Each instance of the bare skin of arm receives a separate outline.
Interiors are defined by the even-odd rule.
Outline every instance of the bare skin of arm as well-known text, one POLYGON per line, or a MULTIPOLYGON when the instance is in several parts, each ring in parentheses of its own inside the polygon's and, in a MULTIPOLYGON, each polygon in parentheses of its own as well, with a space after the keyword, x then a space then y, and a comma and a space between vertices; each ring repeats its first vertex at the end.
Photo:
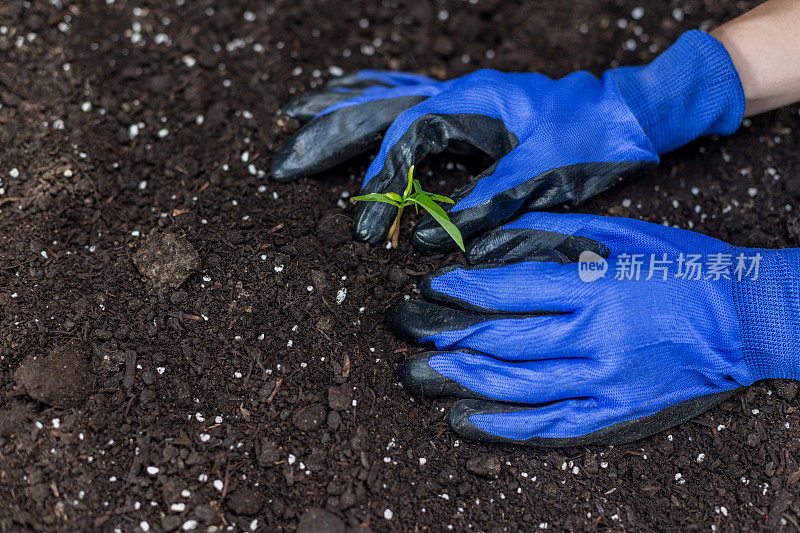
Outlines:
POLYGON ((711 35, 723 44, 731 56, 743 85, 746 101, 745 116, 751 116, 800 101, 800 0, 768 0, 754 9, 711 31, 711 35))

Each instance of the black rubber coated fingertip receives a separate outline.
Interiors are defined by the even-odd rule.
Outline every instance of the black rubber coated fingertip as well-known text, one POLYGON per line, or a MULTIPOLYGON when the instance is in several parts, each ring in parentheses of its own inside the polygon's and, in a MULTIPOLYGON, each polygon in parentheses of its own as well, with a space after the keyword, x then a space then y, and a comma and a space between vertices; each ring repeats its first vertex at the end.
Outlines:
MULTIPOLYGON (((397 303, 390 309, 388 314, 390 328, 401 337, 414 342, 432 341, 431 337, 446 331, 453 331, 465 329, 493 318, 501 318, 505 316, 499 314, 489 315, 482 313, 419 300, 410 300, 397 303)), ((455 301, 454 298, 439 294, 439 299, 455 301)))
POLYGON ((279 151, 274 158, 271 167, 271 174, 272 178, 278 181, 288 181, 297 177, 299 177, 297 170, 292 162, 293 146, 292 140, 289 140, 279 151))
MULTIPOLYGON (((375 202, 361 202, 356 205, 354 217, 354 236, 356 240, 373 244, 380 244, 385 240, 387 232, 393 221, 397 211, 396 207, 386 204, 375 202)), ((400 238, 404 238, 401 234, 400 238)))
POLYGON ((522 242, 526 239, 521 232, 514 230, 495 229, 477 238, 471 243, 467 252, 467 261, 473 264, 496 261, 502 260, 522 242))
POLYGON ((447 297, 432 287, 432 282, 437 278, 460 267, 457 265, 449 265, 423 275, 418 282, 418 286, 422 295, 428 299, 439 300, 443 299, 448 300, 447 297))
POLYGON ((424 302, 411 300, 407 301, 401 301, 390 308, 388 314, 388 319, 390 327, 394 333, 403 338, 413 342, 417 342, 427 334, 427 330, 425 326, 424 302))
POLYGON ((484 263, 496 260, 502 257, 507 250, 506 249, 509 245, 509 241, 513 239, 515 233, 502 229, 494 229, 478 236, 469 243, 466 255, 468 262, 472 264, 484 263))
POLYGON ((457 245, 446 231, 436 224, 426 224, 424 220, 417 228, 412 237, 412 242, 415 248, 420 252, 424 254, 430 254, 448 252, 457 249, 457 245))
POLYGON ((542 232, 537 230, 517 229, 497 229, 477 238, 471 243, 467 252, 467 259, 470 264, 490 263, 509 264, 524 261, 554 262, 564 264, 577 261, 577 256, 572 260, 571 248, 562 248, 563 243, 572 243, 576 238, 564 236, 550 232, 542 232), (571 256, 564 254, 565 249, 571 256), (557 235, 557 240, 552 239, 557 235))
POLYGON ((289 116, 291 118, 296 118, 298 111, 307 99, 307 98, 298 97, 285 104, 280 108, 280 112, 285 115, 289 116))
POLYGON ((429 360, 436 355, 441 355, 447 352, 425 352, 408 358, 398 366, 398 375, 404 387, 409 393, 420 396, 450 396, 462 398, 484 398, 483 396, 470 390, 454 380, 441 374, 432 368, 429 360))
POLYGON ((397 372, 399 378, 404 387, 412 392, 418 389, 418 385, 430 379, 431 372, 435 372, 428 364, 428 360, 433 352, 425 352, 407 358, 399 364, 397 372))
POLYGON ((433 280, 439 274, 439 270, 437 270, 423 275, 418 281, 417 284, 421 294, 425 297, 433 300, 438 293, 432 289, 431 285, 433 280))
POLYGON ((490 250, 489 245, 486 239, 481 238, 472 243, 467 246, 466 259, 469 264, 477 264, 486 262, 485 257, 490 250))
POLYGON ((443 380, 447 379, 431 368, 428 362, 430 358, 436 352, 425 352, 408 358, 400 363, 397 372, 400 380, 404 387, 409 393, 417 395, 436 395, 440 394, 442 388, 441 384, 443 380))
POLYGON ((450 409, 448 416, 448 422, 451 427, 458 435, 468 439, 476 441, 489 442, 500 440, 480 429, 470 420, 470 416, 485 413, 481 406, 485 405, 485 401, 473 399, 464 399, 456 402, 450 409))

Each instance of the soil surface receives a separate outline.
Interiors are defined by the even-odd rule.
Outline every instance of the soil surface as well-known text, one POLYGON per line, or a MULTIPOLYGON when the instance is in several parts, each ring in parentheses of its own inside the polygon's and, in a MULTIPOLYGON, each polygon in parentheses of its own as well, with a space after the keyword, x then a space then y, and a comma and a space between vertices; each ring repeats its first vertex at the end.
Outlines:
MULTIPOLYGON (((663 1, 643 6, 626 0, 528 2, 491 0, 384 1, 241 0, 3 0, 0 4, 0 506, 0 530, 203 531, 481 530, 722 530, 797 529, 800 510, 800 399, 796 382, 761 382, 689 423, 628 446, 555 450, 481 445, 457 440, 445 424, 447 401, 414 400, 396 383, 397 362, 420 349, 392 337, 384 313, 394 301, 415 295, 418 276, 461 257, 419 256, 404 238, 398 251, 352 243, 349 195, 356 194, 370 157, 364 157, 313 179, 278 185, 265 175, 276 150, 298 126, 277 111, 291 95, 317 87, 333 73, 369 68, 411 70, 444 79, 484 67, 561 76, 580 68, 599 73, 609 66, 646 62, 688 28, 711 28, 757 3, 748 1, 663 1)), ((700 140, 664 158, 660 168, 574 209, 583 212, 628 216, 693 229, 743 246, 795 247, 800 237, 800 155, 796 106, 755 118, 731 138, 700 140)), ((419 169, 432 189, 448 194, 481 168, 474 160, 438 156, 419 169)))

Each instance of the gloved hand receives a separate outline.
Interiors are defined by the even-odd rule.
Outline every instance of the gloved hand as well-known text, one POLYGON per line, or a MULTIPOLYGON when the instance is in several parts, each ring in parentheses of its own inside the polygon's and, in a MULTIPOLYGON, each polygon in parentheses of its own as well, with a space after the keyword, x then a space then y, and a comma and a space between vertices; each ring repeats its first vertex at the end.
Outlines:
MULTIPOLYGON (((488 155, 494 163, 454 196, 449 216, 466 238, 503 223, 522 208, 539 209, 567 201, 580 202, 640 170, 656 165, 660 155, 705 134, 730 134, 738 128, 744 114, 744 94, 738 75, 724 46, 709 35, 697 30, 688 32, 649 65, 611 69, 599 79, 581 70, 556 81, 539 74, 509 74, 485 69, 450 81, 439 82, 411 74, 368 71, 333 80, 324 91, 300 97, 283 109, 287 114, 307 123, 274 157, 272 174, 275 179, 286 180, 322 172, 376 145, 382 132, 388 128, 378 155, 366 173, 361 194, 404 191, 409 167, 433 152, 468 146, 488 155)), ((363 202, 355 207, 355 238, 373 243, 383 240, 397 210, 387 204, 363 202)), ((423 253, 452 249, 451 237, 429 216, 418 223, 413 242, 423 253)))
POLYGON ((800 249, 775 250, 739 248, 697 233, 629 219, 570 214, 532 213, 477 238, 468 248, 468 259, 477 266, 449 266, 427 275, 421 282, 422 295, 441 303, 410 301, 398 303, 389 313, 393 330, 417 342, 432 342, 437 350, 413 356, 401 363, 399 373, 404 386, 411 394, 463 397, 450 408, 449 423, 458 434, 475 440, 547 446, 624 443, 648 436, 697 416, 741 388, 764 378, 800 379, 800 249))

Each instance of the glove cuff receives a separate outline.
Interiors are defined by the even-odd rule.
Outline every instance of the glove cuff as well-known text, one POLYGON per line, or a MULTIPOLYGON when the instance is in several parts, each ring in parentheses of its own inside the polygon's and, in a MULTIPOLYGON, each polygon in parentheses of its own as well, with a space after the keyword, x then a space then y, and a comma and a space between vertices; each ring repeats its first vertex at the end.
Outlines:
POLYGON ((685 33, 670 47, 648 65, 633 67, 621 67, 607 72, 616 83, 623 97, 659 155, 666 153, 704 135, 718 134, 729 135, 737 130, 744 116, 745 98, 741 82, 729 54, 722 44, 709 34, 699 30, 692 30, 685 33))
MULTIPOLYGON (((800 379, 800 249, 771 250, 767 249, 735 248, 733 253, 734 265, 737 265, 737 257, 753 258, 760 256, 757 276, 743 272, 741 281, 735 271, 732 277, 733 299, 741 327, 745 362, 754 380, 775 378, 800 379)), ((746 260, 744 269, 750 265, 746 260)))

